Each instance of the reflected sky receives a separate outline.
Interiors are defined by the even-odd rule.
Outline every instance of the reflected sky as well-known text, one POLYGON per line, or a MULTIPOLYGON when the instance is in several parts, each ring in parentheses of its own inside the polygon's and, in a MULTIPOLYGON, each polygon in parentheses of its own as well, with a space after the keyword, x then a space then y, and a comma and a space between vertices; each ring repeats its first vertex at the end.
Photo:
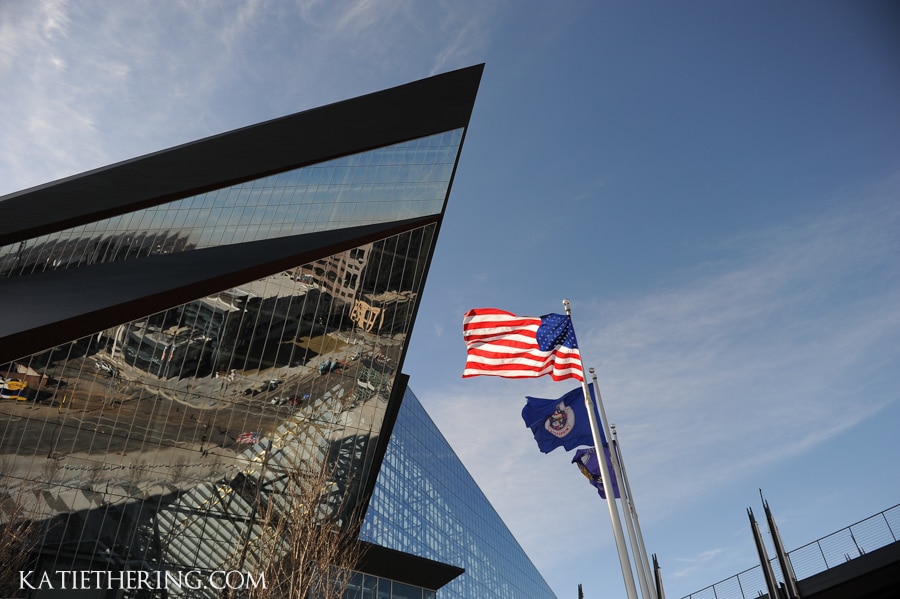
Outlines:
POLYGON ((118 260, 133 256, 196 249, 431 215, 441 212, 462 137, 462 128, 305 167, 84 225, 0 249, 0 268, 10 275, 59 268, 85 262, 118 260), (128 246, 131 250, 97 250, 104 243, 128 246), (179 243, 165 243, 154 236, 178 237, 179 243))

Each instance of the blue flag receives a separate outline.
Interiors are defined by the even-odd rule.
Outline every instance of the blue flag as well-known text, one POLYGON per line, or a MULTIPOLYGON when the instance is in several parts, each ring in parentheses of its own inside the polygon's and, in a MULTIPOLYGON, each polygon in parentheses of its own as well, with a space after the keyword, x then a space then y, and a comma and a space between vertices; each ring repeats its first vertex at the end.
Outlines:
MULTIPOLYGON (((599 463, 594 447, 578 449, 571 463, 575 463, 584 475, 597 490, 600 496, 605 499, 606 496, 599 463)), ((620 492, 611 461, 609 453, 609 446, 605 445, 604 450, 610 474, 613 479, 613 486, 616 499, 621 497, 620 492)))
POLYGON ((593 445, 593 439, 582 388, 578 387, 558 399, 547 399, 526 397, 527 402, 522 411, 522 417, 527 427, 531 429, 541 452, 548 453, 561 445, 567 451, 582 445, 593 445))

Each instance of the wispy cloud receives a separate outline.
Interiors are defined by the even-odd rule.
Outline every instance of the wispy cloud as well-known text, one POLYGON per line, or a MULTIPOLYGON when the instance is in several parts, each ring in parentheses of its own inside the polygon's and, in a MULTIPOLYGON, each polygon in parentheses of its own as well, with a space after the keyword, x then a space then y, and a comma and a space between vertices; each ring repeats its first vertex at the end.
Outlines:
MULTIPOLYGON (((900 186, 896 181, 867 198, 855 198, 812 219, 725 240, 715 261, 681 277, 682 283, 638 297, 617 301, 573 301, 585 359, 599 359, 599 381, 608 416, 617 425, 626 455, 630 478, 645 521, 652 521, 689 504, 699 487, 708 492, 814 448, 870 418, 897 396, 888 379, 900 365, 896 341, 900 336, 900 266, 897 262, 900 209, 893 200, 900 186)), ((566 498, 569 511, 598 510, 595 497, 564 455, 540 455, 518 415, 526 394, 552 398, 568 389, 541 380, 530 382, 481 379, 462 382, 440 392, 419 393, 423 403, 530 555, 544 567, 555 563, 564 548, 528 543, 537 537, 532 505, 566 498)), ((559 538, 589 544, 575 522, 562 521, 559 538)))
POLYGON ((56 37, 64 35, 68 20, 65 10, 68 0, 38 0, 28 3, 4 3, 0 8, 0 73, 12 68, 15 63, 26 58, 35 48, 46 44, 56 37))
POLYGON ((31 171, 29 166, 34 163, 55 165, 69 161, 74 152, 70 138, 89 136, 93 130, 93 118, 74 107, 72 87, 53 83, 64 77, 72 70, 72 55, 64 50, 68 43, 70 22, 68 2, 46 0, 32 3, 5 3, 0 6, 0 88, 16 92, 4 94, 4 116, 0 118, 0 145, 2 149, 2 161, 10 164, 0 179, 14 191, 20 179, 35 184, 19 174, 31 171))
POLYGON ((369 0, 326 2, 299 0, 295 3, 245 2, 151 2, 111 3, 94 1, 42 0, 33 2, 0 4, 0 88, 17 90, 4 97, 4 113, 0 117, 0 194, 112 162, 252 123, 405 82, 439 70, 468 65, 481 56, 488 39, 483 23, 493 15, 492 9, 446 3, 373 2, 369 0))
POLYGON ((704 567, 718 556, 723 553, 724 549, 719 548, 705 551, 695 556, 688 558, 682 557, 676 559, 676 566, 673 570, 673 576, 677 578, 691 576, 704 571, 704 567))
POLYGON ((441 4, 444 17, 441 21, 441 33, 442 47, 436 52, 431 74, 435 74, 456 67, 462 66, 482 59, 491 40, 490 27, 500 7, 500 3, 478 3, 473 6, 462 7, 458 2, 445 2, 441 4))
POLYGON ((629 444, 643 448, 648 463, 665 464, 677 494, 679 479, 699 462, 715 467, 705 475, 713 481, 807 449, 873 415, 892 396, 865 392, 886 373, 884 361, 897 362, 895 344, 900 328, 900 317, 894 308, 900 298, 894 232, 898 223, 898 210, 882 197, 873 205, 832 212, 816 220, 780 230, 766 231, 740 239, 741 255, 681 287, 650 295, 627 305, 595 302, 589 310, 598 316, 588 322, 588 335, 582 335, 586 355, 601 357, 601 386, 609 396, 610 411, 627 432, 629 444), (771 451, 752 449, 760 438, 768 439, 771 451))
POLYGON ((0 74, 0 87, 15 90, 0 121, 0 138, 3 149, 0 163, 3 173, 4 192, 73 173, 134 154, 128 148, 146 148, 146 139, 162 130, 146 124, 159 121, 156 115, 172 106, 164 101, 168 87, 162 83, 174 61, 165 61, 167 46, 161 42, 168 28, 153 20, 158 13, 148 8, 138 19, 133 6, 44 1, 29 3, 4 3, 2 26, 19 32, 12 37, 1 36, 3 64, 0 74))

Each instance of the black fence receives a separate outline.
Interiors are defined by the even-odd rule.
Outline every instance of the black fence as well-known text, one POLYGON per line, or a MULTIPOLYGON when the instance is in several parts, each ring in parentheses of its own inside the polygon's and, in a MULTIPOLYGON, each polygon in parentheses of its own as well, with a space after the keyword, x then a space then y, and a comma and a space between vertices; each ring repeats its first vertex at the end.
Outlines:
MULTIPOLYGON (((890 508, 811 543, 788 552, 797 579, 802 580, 895 542, 900 534, 900 503, 890 508)), ((684 597, 683 599, 755 599, 768 592, 761 566, 758 565, 684 597)), ((777 580, 784 581, 777 559, 773 557, 770 561, 777 580)))

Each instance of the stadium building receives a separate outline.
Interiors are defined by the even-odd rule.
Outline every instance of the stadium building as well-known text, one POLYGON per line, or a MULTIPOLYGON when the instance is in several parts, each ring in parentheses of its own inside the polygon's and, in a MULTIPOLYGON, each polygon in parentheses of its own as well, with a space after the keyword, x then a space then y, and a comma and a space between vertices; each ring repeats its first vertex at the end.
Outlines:
POLYGON ((0 592, 34 596, 135 597, 236 597, 268 566, 264 545, 281 542, 261 514, 297 514, 295 498, 308 479, 296 474, 325 472, 327 492, 314 508, 317 520, 347 527, 364 514, 356 546, 367 549, 344 596, 365 599, 554 596, 408 388, 403 361, 484 67, 479 65, 226 133, 0 197, 0 283, 4 300, 0 321, 0 524, 27 513, 33 525, 18 554, 20 570, 31 574, 0 592), (78 586, 66 572, 105 572, 106 580, 78 586), (168 588, 128 583, 143 578, 170 576, 168 588), (209 584, 186 584, 192 575, 209 584))

